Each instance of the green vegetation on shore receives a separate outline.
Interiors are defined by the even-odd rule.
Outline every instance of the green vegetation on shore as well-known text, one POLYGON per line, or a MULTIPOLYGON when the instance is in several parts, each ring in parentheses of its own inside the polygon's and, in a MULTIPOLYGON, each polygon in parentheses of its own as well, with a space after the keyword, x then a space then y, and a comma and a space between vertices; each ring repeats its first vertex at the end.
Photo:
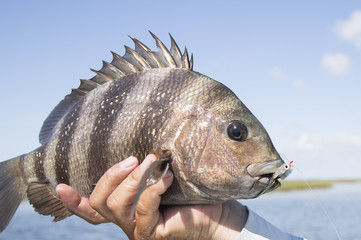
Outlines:
MULTIPOLYGON (((328 188, 332 187, 335 183, 348 183, 361 182, 361 179, 353 179, 347 180, 349 179, 343 180, 338 179, 334 180, 310 180, 306 182, 311 186, 312 189, 328 188)), ((281 182, 282 186, 275 191, 292 191, 309 189, 309 188, 305 181, 301 180, 296 180, 298 181, 283 181, 281 182)))

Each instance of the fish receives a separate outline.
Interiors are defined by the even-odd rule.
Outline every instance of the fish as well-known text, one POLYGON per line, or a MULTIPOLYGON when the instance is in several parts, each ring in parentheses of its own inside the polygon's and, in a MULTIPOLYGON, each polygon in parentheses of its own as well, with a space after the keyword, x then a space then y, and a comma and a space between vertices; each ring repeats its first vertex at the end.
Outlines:
POLYGON ((104 173, 113 165, 130 156, 136 156, 140 162, 151 152, 159 158, 144 173, 137 190, 137 199, 146 188, 158 181, 168 169, 173 172, 174 180, 171 186, 161 197, 161 205, 206 204, 219 203, 234 199, 246 199, 258 197, 267 189, 279 187, 278 177, 273 176, 284 164, 265 129, 259 121, 236 95, 233 91, 220 82, 193 70, 193 54, 189 55, 186 47, 182 52, 170 34, 170 49, 151 32, 156 45, 156 50, 152 50, 134 37, 130 37, 134 43, 134 50, 126 45, 123 57, 111 51, 113 58, 111 63, 104 61, 100 70, 92 70, 96 75, 88 80, 82 79, 78 88, 74 88, 52 111, 45 120, 39 134, 40 146, 33 151, 0 163, 0 232, 5 229, 25 195, 38 214, 54 216, 54 221, 59 221, 71 215, 55 191, 55 187, 61 183, 71 185, 81 196, 89 197, 93 187, 104 173))

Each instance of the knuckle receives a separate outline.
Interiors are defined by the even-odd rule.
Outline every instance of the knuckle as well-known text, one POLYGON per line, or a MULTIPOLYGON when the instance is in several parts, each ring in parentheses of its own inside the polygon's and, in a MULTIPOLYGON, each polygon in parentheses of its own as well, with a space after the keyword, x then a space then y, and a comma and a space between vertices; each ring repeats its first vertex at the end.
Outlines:
MULTIPOLYGON (((136 231, 136 233, 134 235, 136 240, 157 240, 176 239, 180 239, 179 236, 174 236, 173 238, 169 238, 172 236, 166 233, 164 234, 158 234, 143 232, 136 231)), ((181 239, 183 239, 182 237, 181 239)))
POLYGON ((160 232, 162 233, 158 233, 158 235, 153 237, 153 239, 161 239, 159 240, 166 239, 170 239, 171 235, 170 237, 169 232, 160 232))
POLYGON ((137 216, 141 217, 144 216, 148 215, 149 214, 149 210, 141 203, 143 202, 138 202, 137 206, 136 207, 136 212, 137 216))
POLYGON ((152 240, 148 237, 143 236, 143 234, 141 233, 135 232, 134 237, 135 240, 152 240))
POLYGON ((101 203, 99 199, 95 196, 94 195, 90 195, 89 199, 89 203, 92 208, 94 209, 98 209, 100 207, 101 203))
POLYGON ((137 189, 139 184, 139 180, 135 173, 133 171, 133 174, 132 172, 124 182, 124 186, 126 190, 127 191, 132 192, 136 192, 137 189))
POLYGON ((87 222, 93 225, 98 225, 101 223, 97 221, 92 219, 88 219, 90 220, 87 220, 87 222))
POLYGON ((129 175, 129 179, 128 177, 130 183, 134 185, 138 185, 138 184, 140 180, 140 176, 137 175, 140 175, 136 173, 138 172, 133 172, 129 175))
POLYGON ((112 212, 114 212, 118 210, 119 209, 119 205, 120 205, 118 200, 113 194, 109 196, 106 201, 107 208, 112 212))
POLYGON ((100 215, 98 212, 94 211, 95 212, 90 213, 89 217, 90 217, 88 222, 89 222, 94 225, 97 225, 101 223, 101 221, 99 221, 100 215))

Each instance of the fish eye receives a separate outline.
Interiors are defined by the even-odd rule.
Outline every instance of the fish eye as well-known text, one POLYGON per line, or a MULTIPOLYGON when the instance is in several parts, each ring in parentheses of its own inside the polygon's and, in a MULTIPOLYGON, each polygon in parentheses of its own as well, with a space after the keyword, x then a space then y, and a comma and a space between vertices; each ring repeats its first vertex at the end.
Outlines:
POLYGON ((239 141, 243 141, 247 139, 248 133, 247 126, 246 128, 245 124, 240 121, 235 121, 237 120, 233 121, 228 125, 227 130, 228 135, 232 140, 239 141))
POLYGON ((290 167, 286 164, 284 167, 286 170, 290 167))

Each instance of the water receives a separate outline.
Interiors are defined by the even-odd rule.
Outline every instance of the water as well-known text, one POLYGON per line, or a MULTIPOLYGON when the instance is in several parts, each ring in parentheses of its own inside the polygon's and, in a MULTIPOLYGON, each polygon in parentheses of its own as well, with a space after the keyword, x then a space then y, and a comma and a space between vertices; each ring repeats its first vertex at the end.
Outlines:
POLYGON ((315 239, 338 240, 338 236, 333 227, 333 225, 337 228, 342 240, 361 240, 361 232, 359 229, 361 222, 361 183, 336 184, 333 188, 320 190, 291 192, 287 193, 277 193, 265 195, 258 199, 253 200, 241 201, 246 205, 270 222, 284 231, 289 232, 295 235, 304 237, 310 240, 315 239))
MULTIPOLYGON (((320 201, 340 233, 342 240, 361 240, 361 232, 359 229, 361 222, 361 183, 349 183, 347 184, 338 184, 330 189, 267 194, 257 199, 249 200, 242 200, 243 205, 244 204, 273 224, 283 230, 297 235, 316 240, 322 239, 329 240, 338 240, 337 235, 325 213, 323 212, 320 201)), ((7 229, 0 235, 0 239, 17 240, 65 240, 69 239, 74 240, 123 239, 127 239, 123 232, 113 224, 103 224, 96 226, 91 225, 79 218, 73 216, 57 223, 52 223, 50 217, 41 216, 33 211, 32 207, 26 203, 22 203, 7 229)))

